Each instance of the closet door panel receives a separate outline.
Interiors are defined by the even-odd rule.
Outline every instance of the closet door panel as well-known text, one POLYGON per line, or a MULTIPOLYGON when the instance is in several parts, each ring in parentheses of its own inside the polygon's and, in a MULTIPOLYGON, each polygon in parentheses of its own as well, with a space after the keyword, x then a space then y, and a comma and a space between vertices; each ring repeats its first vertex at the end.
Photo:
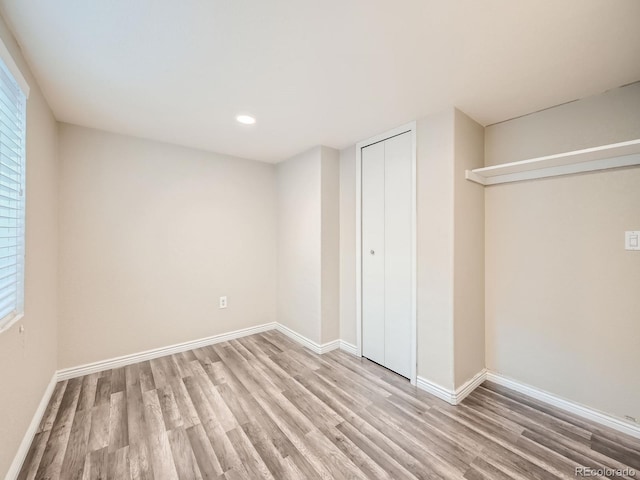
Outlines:
POLYGON ((385 193, 385 147, 383 142, 365 147, 362 151, 362 306, 362 343, 364 356, 380 364, 385 365, 385 193))
POLYGON ((385 140, 385 229, 384 305, 385 329, 385 366, 390 369, 408 378, 411 373, 411 304, 412 288, 411 280, 412 268, 411 260, 412 216, 411 218, 412 145, 410 132, 385 140))

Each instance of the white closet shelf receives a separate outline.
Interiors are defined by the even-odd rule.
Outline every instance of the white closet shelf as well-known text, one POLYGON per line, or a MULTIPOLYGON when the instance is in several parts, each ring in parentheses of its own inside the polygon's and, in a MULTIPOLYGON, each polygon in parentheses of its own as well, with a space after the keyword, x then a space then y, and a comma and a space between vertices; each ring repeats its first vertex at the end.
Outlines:
POLYGON ((465 178, 485 186, 505 183, 585 172, 640 165, 640 139, 595 147, 503 164, 470 170, 466 170, 465 178))

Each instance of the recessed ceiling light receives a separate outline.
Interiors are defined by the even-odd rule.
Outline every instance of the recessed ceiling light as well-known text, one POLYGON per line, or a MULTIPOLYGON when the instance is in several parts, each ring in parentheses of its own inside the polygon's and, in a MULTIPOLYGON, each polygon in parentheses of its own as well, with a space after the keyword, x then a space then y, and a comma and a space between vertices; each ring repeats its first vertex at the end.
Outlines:
POLYGON ((250 115, 246 115, 242 114, 244 115, 238 115, 236 116, 236 120, 240 123, 247 125, 251 125, 256 123, 256 119, 250 115))

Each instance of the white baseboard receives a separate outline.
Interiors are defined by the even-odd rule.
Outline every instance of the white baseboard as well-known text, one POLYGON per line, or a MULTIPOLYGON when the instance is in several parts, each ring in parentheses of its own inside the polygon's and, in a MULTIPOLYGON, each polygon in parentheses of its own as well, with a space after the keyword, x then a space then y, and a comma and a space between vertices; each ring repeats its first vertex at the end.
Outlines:
POLYGON ((430 381, 422 377, 417 377, 417 387, 443 400, 452 405, 456 405, 460 403, 475 389, 485 381, 487 370, 483 369, 454 391, 430 381))
POLYGON ((276 329, 288 337, 306 347, 317 354, 322 354, 340 348, 340 340, 336 340, 323 344, 319 344, 296 332, 288 327, 276 322, 276 329))
POLYGON ((441 386, 422 377, 418 377, 417 387, 453 405, 458 404, 486 380, 490 381, 531 397, 586 419, 636 438, 640 438, 640 426, 625 420, 569 400, 565 399, 553 394, 485 369, 454 391, 441 386))
POLYGON ((455 405, 460 403, 471 393, 485 381, 487 373, 487 369, 483 369, 466 382, 455 391, 454 396, 455 405))
POLYGON ((356 356, 358 355, 358 351, 357 346, 347 342, 343 340, 340 340, 340 349, 352 355, 356 356))
POLYGON ((231 340, 275 329, 316 353, 321 354, 343 347, 343 343, 349 348, 355 351, 355 347, 340 340, 336 340, 323 344, 319 344, 311 340, 283 325, 276 322, 269 323, 190 341, 150 350, 122 356, 78 366, 58 370, 58 381, 69 379, 121 367, 148 360, 231 340))
POLYGON ((12 463, 6 475, 5 480, 13 480, 17 478, 28 453, 41 421, 43 417, 57 382, 57 372, 54 372, 28 427, 12 463))
POLYGON ((486 379, 492 382, 544 402, 548 404, 604 426, 626 434, 636 438, 640 438, 640 426, 597 410, 569 400, 560 397, 553 394, 537 388, 509 378, 495 372, 488 371, 486 375, 486 379))
POLYGON ((202 347, 270 330, 275 329, 277 325, 276 322, 269 323, 212 336, 159 348, 122 356, 79 366, 63 369, 58 371, 58 380, 64 380, 128 365, 202 347))
POLYGON ((418 376, 417 379, 417 387, 441 399, 450 404, 454 405, 455 393, 451 390, 441 386, 422 377, 418 376))
POLYGON ((318 353, 323 354, 340 348, 340 340, 333 340, 335 341, 328 342, 324 344, 320 345, 320 349, 318 353))

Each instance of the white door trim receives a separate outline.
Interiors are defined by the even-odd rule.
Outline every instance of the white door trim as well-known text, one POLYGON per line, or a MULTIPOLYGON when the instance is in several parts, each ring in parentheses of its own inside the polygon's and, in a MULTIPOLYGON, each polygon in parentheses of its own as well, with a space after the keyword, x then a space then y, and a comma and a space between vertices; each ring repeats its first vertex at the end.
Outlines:
POLYGON ((412 266, 411 283, 412 287, 411 298, 411 332, 412 336, 411 347, 411 373, 410 380, 413 385, 417 384, 417 273, 417 215, 416 192, 416 122, 414 121, 356 144, 356 272, 356 324, 357 332, 356 339, 357 355, 362 357, 362 149, 368 146, 407 132, 411 132, 412 150, 412 161, 411 204, 412 208, 411 217, 412 243, 411 252, 412 266))

